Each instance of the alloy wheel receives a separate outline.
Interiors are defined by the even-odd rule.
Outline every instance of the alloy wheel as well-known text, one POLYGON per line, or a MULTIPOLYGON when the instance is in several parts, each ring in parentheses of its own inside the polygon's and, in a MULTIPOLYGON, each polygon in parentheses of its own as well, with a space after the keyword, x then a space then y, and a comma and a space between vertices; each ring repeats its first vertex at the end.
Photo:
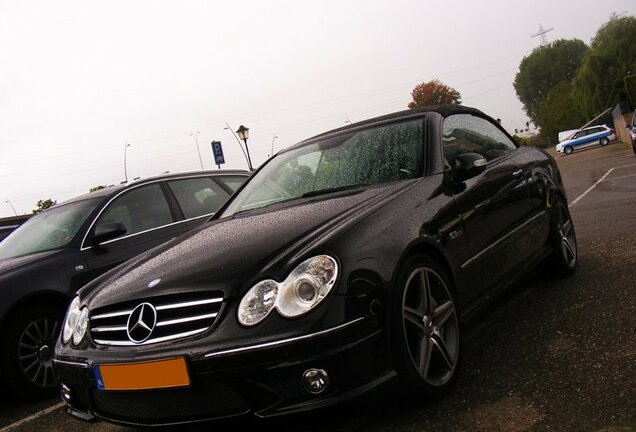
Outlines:
POLYGON ((566 262, 569 267, 573 267, 575 265, 577 257, 577 249, 575 236, 573 228, 573 225, 568 212, 563 204, 559 204, 558 209, 558 221, 557 232, 560 238, 561 244, 561 251, 566 262))
POLYGON ((424 381, 433 386, 441 386, 447 383, 452 377, 458 362, 459 348, 459 324, 454 302, 446 283, 433 269, 426 267, 420 267, 413 271, 407 281, 402 302, 404 335, 412 363, 424 381))
POLYGON ((53 369, 52 360, 53 352, 57 338, 59 334, 60 322, 49 318, 41 318, 32 322, 25 328, 20 337, 18 353, 20 366, 24 374, 35 386, 45 388, 50 388, 55 386, 55 377, 53 369))

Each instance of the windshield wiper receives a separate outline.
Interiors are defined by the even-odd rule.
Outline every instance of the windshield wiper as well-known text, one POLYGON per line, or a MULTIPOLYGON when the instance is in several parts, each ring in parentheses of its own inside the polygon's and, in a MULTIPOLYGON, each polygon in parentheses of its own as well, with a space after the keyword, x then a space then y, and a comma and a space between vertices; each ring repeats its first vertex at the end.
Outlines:
POLYGON ((313 191, 308 192, 301 195, 302 198, 315 196, 346 190, 365 186, 369 185, 365 183, 358 183, 360 184, 355 184, 344 186, 329 188, 313 191))

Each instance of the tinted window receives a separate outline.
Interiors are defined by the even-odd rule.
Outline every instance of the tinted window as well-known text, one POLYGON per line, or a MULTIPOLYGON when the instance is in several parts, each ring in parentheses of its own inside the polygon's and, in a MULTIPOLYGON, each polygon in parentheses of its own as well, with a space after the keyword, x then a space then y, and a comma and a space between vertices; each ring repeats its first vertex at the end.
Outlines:
POLYGON ((420 157, 423 139, 423 120, 415 120, 396 124, 346 133, 281 153, 276 156, 252 178, 245 188, 238 194, 224 213, 225 217, 239 211, 260 207, 277 202, 298 198, 308 193, 361 184, 377 184, 419 176, 421 171, 420 157))
POLYGON ((213 178, 217 181, 222 183, 228 187, 234 192, 246 181, 248 177, 244 176, 216 176, 213 178))
POLYGON ((443 141, 444 155, 448 161, 463 153, 477 153, 482 155, 489 161, 499 157, 515 149, 515 144, 496 126, 487 120, 467 114, 457 114, 449 117, 445 119, 443 127, 443 141))
POLYGON ((120 222, 124 224, 127 230, 126 235, 132 234, 158 227, 171 223, 173 220, 170 209, 163 192, 159 184, 154 184, 137 188, 125 193, 114 200, 99 218, 98 223, 120 222))
POLYGON ((91 199, 58 205, 31 218, 19 227, 8 237, 0 243, 0 259, 14 257, 49 250, 63 248, 75 236, 90 214, 103 199, 91 199))
POLYGON ((179 205, 184 215, 187 219, 209 214, 216 212, 229 198, 229 194, 211 179, 206 177, 201 178, 195 178, 178 180, 167 182, 176 198, 179 205))

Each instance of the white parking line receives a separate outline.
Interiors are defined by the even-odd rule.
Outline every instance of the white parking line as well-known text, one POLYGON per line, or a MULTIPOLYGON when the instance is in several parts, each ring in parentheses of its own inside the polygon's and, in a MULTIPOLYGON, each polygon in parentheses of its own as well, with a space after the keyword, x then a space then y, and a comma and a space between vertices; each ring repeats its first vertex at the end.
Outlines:
POLYGON ((605 174, 605 175, 584 192, 581 195, 571 202, 569 206, 571 207, 575 205, 584 197, 591 191, 609 175, 615 168, 610 168, 605 174))
POLYGON ((5 432, 10 431, 22 425, 38 418, 46 415, 64 406, 63 401, 57 404, 45 409, 38 412, 32 415, 17 421, 1 429, 0 428, 0 432, 5 432))
POLYGON ((606 181, 613 181, 627 178, 636 177, 636 174, 633 174, 629 175, 622 176, 616 177, 614 177, 606 179, 606 181))

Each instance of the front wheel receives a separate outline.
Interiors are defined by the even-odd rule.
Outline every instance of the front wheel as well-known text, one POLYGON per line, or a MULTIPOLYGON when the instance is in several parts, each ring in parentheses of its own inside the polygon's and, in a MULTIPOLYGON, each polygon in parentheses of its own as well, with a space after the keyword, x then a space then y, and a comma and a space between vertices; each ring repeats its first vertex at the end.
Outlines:
POLYGON ((6 380, 12 389, 12 393, 23 399, 47 397, 55 394, 56 386, 56 380, 52 363, 53 352, 60 331, 63 312, 51 307, 34 307, 34 308, 12 315, 2 342, 2 353, 0 359, 6 380))
POLYGON ((564 148, 564 153, 567 155, 569 155, 573 153, 573 148, 570 146, 568 146, 564 148))
POLYGON ((553 250, 544 263, 545 269, 548 276, 555 277, 562 277, 570 275, 574 273, 578 259, 578 252, 575 232, 572 220, 566 203, 562 197, 558 196, 553 201, 551 217, 551 223, 549 239, 549 243, 553 250))
POLYGON ((450 281, 446 273, 434 259, 423 255, 416 255, 406 260, 399 273, 392 306, 392 338, 395 366, 401 380, 427 400, 434 400, 446 395, 456 380, 460 364, 461 354, 461 330, 456 301, 450 281))

